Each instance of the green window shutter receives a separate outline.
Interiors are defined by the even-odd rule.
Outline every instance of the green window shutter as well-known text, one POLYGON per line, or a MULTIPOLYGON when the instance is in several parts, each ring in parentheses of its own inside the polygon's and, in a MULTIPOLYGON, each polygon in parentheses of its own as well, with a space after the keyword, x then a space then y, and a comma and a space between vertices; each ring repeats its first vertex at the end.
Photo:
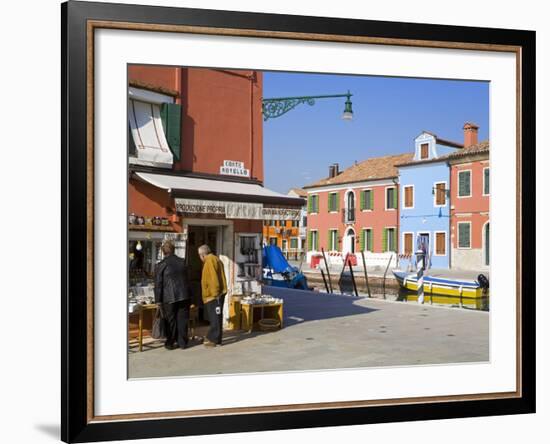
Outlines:
POLYGON ((387 229, 385 228, 383 229, 382 246, 382 252, 386 252, 387 250, 387 229))
POLYGON ((332 245, 331 238, 332 230, 328 230, 327 245, 327 250, 331 251, 330 250, 332 249, 332 245))
POLYGON ((161 120, 168 144, 173 155, 176 160, 180 160, 181 154, 181 105, 173 103, 163 103, 161 107, 161 120))
POLYGON ((360 239, 360 251, 364 251, 365 249, 365 235, 366 230, 363 229, 361 232, 360 239))
POLYGON ((360 210, 362 210, 366 209, 365 206, 365 197, 366 191, 364 190, 363 189, 360 193, 360 210))
POLYGON ((312 212, 312 196, 310 195, 308 195, 307 200, 307 212, 310 213, 312 212))
POLYGON ((392 251, 396 252, 398 250, 397 247, 397 230, 395 229, 393 229, 393 247, 392 251))
POLYGON ((470 173, 468 170, 467 172, 463 172, 459 173, 459 195, 462 196, 468 196, 471 194, 470 191, 471 184, 470 183, 470 173))
POLYGON ((339 209, 339 193, 336 193, 335 198, 335 211, 338 211, 339 209))
POLYGON ((393 191, 393 208, 396 209, 398 204, 397 193, 397 188, 394 188, 393 191))
POLYGON ((309 231, 307 233, 307 239, 308 251, 312 251, 312 233, 313 232, 309 231))
POLYGON ((374 251, 373 246, 373 231, 374 230, 370 229, 368 231, 368 251, 374 251))
POLYGON ((489 194, 490 192, 490 179, 489 168, 485 168, 487 169, 484 169, 484 194, 489 194))
POLYGON ((470 236, 470 224, 462 223, 458 225, 459 229, 459 247, 465 248, 469 248, 471 243, 470 236))
POLYGON ((370 197, 369 209, 372 210, 374 209, 374 193, 371 189, 371 191, 369 191, 369 199, 370 197))

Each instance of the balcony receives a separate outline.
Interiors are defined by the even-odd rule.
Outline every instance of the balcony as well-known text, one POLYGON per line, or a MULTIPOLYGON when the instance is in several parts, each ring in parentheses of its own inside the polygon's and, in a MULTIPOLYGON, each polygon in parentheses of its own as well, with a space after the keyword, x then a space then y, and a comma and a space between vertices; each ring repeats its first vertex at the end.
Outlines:
POLYGON ((356 219, 355 212, 355 208, 346 208, 342 210, 342 219, 343 223, 347 224, 348 223, 354 223, 356 219))

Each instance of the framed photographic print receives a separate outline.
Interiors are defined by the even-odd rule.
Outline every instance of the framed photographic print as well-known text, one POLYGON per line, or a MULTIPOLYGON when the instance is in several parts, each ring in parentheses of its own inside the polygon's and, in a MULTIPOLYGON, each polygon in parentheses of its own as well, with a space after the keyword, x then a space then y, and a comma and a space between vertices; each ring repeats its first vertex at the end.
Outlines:
POLYGON ((63 190, 62 339, 62 440, 83 442, 525 413, 535 412, 535 179, 535 34, 525 31, 68 1, 62 5, 62 186, 63 190))

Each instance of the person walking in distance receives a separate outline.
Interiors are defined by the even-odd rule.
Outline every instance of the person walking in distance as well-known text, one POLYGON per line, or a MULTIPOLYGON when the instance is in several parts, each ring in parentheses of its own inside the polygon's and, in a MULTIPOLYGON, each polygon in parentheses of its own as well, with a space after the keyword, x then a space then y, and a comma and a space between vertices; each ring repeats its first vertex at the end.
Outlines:
POLYGON ((204 304, 204 308, 210 323, 209 329, 204 340, 204 345, 208 347, 214 347, 222 344, 223 322, 223 313, 224 299, 227 292, 227 284, 225 275, 223 265, 219 258, 212 253, 209 245, 203 245, 198 248, 199 256, 203 262, 203 266, 201 279, 202 299, 204 304))
POLYGON ((159 305, 162 315, 166 322, 166 335, 165 348, 172 350, 177 348, 184 349, 188 346, 188 329, 191 298, 187 276, 187 269, 184 260, 174 254, 175 246, 171 241, 165 241, 161 248, 165 257, 157 266, 155 270, 155 286, 154 290, 155 298, 155 302, 159 305))

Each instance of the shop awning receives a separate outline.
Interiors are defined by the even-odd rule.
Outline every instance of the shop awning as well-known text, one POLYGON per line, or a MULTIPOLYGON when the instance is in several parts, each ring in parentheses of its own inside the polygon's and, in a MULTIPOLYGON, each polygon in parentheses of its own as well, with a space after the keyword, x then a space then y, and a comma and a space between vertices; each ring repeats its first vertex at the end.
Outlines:
POLYGON ((176 208, 179 212, 224 214, 229 218, 264 219, 299 219, 299 211, 305 203, 304 199, 292 197, 270 190, 258 184, 173 175, 136 172, 135 175, 140 179, 156 187, 167 190, 176 200, 176 208))

